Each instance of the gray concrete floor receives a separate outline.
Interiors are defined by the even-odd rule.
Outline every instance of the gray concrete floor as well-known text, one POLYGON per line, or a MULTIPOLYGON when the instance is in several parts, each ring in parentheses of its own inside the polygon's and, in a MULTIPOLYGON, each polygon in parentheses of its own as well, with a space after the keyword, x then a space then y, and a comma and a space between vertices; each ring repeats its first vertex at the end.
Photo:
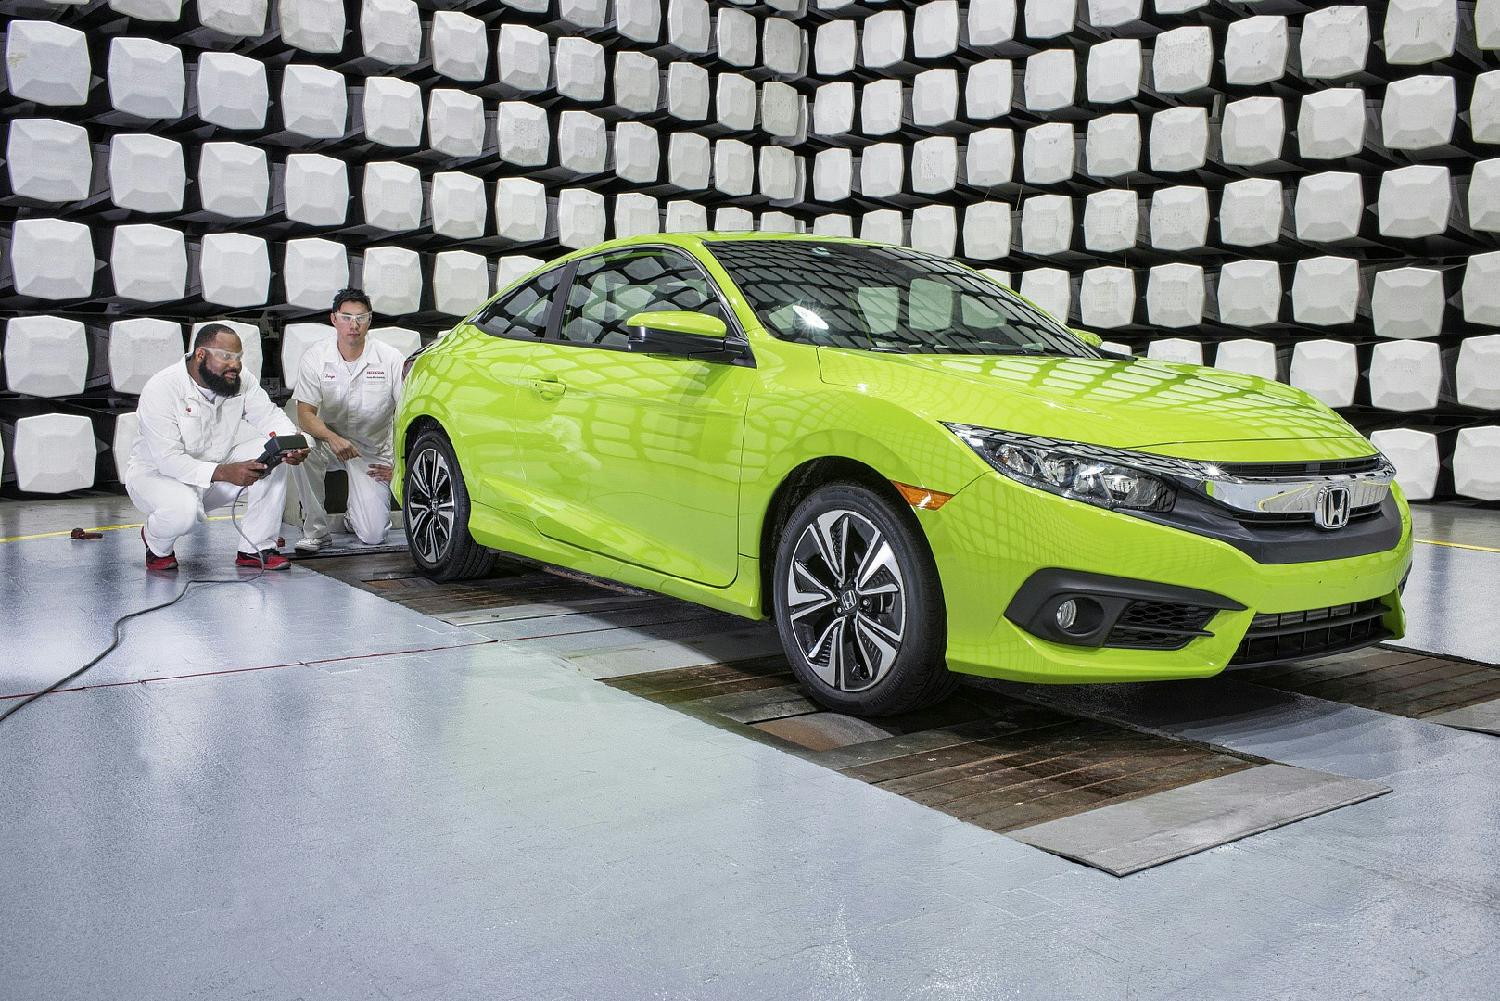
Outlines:
MULTIPOLYGON (((246 585, 216 585, 128 628, 125 646, 80 683, 104 686, 46 696, 0 728, 0 997, 6 998, 809 998, 1492 998, 1500 981, 1500 744, 1495 738, 1258 687, 1232 677, 1185 684, 1018 690, 1068 710, 1390 786, 1393 793, 1119 879, 965 824, 886 792, 597 683, 594 676, 713 659, 765 642, 762 626, 704 638, 614 630, 525 642, 449 626, 300 568, 246 585)), ((112 617, 160 599, 139 568, 140 540, 128 529, 89 543, 51 537, 0 543, 0 695, 63 673, 106 643, 112 617)), ((1492 624, 1500 544, 1490 526, 1450 513, 1469 550, 1423 544, 1408 595, 1419 648, 1449 652, 1492 624), (1435 611, 1483 604, 1471 618, 1435 611)), ((138 520, 127 505, 111 499, 0 505, 0 539, 138 520)), ((217 521, 179 549, 186 573, 226 577, 234 534, 217 521)), ((1479 658, 1494 664, 1496 644, 1480 638, 1479 658)))

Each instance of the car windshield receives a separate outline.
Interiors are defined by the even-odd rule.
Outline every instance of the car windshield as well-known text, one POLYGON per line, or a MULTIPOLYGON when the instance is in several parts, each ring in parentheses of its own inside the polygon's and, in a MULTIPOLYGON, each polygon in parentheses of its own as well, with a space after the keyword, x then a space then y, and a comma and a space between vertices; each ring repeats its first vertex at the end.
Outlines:
POLYGON ((1101 355, 1057 322, 985 276, 954 261, 908 249, 885 246, 790 240, 748 240, 711 243, 710 249, 746 298, 762 324, 778 339, 814 345, 906 354, 1043 354, 1093 358, 1101 355))

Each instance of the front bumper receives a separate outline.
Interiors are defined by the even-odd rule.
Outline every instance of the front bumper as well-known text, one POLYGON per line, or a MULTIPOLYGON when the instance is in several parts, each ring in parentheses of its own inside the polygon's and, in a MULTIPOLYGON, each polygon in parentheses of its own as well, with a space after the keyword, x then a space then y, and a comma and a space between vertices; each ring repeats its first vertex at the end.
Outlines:
MULTIPOLYGON (((1349 632, 1343 648, 1401 635, 1405 628, 1398 590, 1411 561, 1410 517, 1403 499, 1393 491, 1401 526, 1399 537, 1389 549, 1352 557, 1339 557, 1338 532, 1327 533, 1330 558, 1318 560, 1303 542, 1298 562, 1261 562, 1229 542, 1033 490, 997 474, 981 476, 939 510, 919 512, 937 563, 947 606, 949 668, 961 672, 1016 680, 1069 683, 1157 680, 1213 676, 1237 659, 1267 661, 1264 642, 1241 651, 1243 641, 1268 638, 1268 629, 1289 635, 1307 623, 1275 616, 1360 605, 1348 613, 1373 623, 1367 632, 1349 632), (1059 638, 1033 618, 1052 609, 1007 611, 1026 602, 1025 582, 1047 569, 1117 581, 1191 592, 1207 610, 1204 621, 1171 624, 1193 635, 1148 649, 1059 638), (1376 600, 1384 606, 1377 618, 1370 615, 1376 600)), ((1322 647, 1300 655, 1290 639, 1273 648, 1280 661, 1321 654, 1322 647)), ((1109 629, 1089 640, 1107 640, 1109 629)), ((1034 584, 1029 597, 1040 601, 1034 584)))

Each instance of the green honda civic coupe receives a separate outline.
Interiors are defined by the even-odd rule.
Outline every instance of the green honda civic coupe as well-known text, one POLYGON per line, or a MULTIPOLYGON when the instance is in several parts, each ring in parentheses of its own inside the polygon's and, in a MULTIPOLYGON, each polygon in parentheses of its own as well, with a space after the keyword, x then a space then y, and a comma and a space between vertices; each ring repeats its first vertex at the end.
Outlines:
POLYGON ((1411 561, 1410 516, 1387 459, 1338 415, 1295 388, 1249 375, 1111 354, 973 268, 910 249, 845 239, 743 233, 639 236, 570 254, 515 282, 413 359, 395 424, 398 487, 412 556, 420 571, 442 580, 483 574, 499 550, 775 623, 789 663, 812 698, 833 710, 871 716, 907 711, 943 699, 963 674, 1061 684, 1211 677, 1230 666, 1294 662, 1402 635, 1401 589, 1411 561))

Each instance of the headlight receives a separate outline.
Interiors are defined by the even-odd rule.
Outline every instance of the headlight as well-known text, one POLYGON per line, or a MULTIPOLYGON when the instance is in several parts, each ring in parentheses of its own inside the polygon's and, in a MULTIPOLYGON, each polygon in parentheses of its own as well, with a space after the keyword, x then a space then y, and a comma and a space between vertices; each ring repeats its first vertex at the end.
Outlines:
POLYGON ((1201 473, 1198 464, 1187 461, 961 424, 945 425, 1000 473, 1019 482, 1064 497, 1111 509, 1166 511, 1172 508, 1176 494, 1175 479, 1190 477, 1196 480, 1201 473))

